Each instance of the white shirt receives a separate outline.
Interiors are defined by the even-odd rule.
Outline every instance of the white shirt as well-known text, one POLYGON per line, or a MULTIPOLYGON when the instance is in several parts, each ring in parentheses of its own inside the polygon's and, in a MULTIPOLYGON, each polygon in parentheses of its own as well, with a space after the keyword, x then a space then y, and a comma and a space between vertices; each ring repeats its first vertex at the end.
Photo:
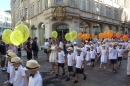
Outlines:
POLYGON ((64 60, 65 55, 63 50, 59 51, 61 52, 58 51, 58 63, 65 63, 65 58, 64 60))
POLYGON ((69 54, 69 52, 67 56, 68 62, 68 66, 72 66, 73 64, 74 57, 73 53, 69 54))
POLYGON ((94 50, 90 50, 90 57, 91 59, 95 59, 96 57, 96 51, 94 50))
MULTIPOLYGON (((82 63, 83 60, 84 62, 84 59, 82 55, 78 56, 77 54, 76 56, 76 60, 75 58, 76 62, 76 68, 81 68, 82 63)), ((82 66, 83 69, 85 67, 83 66, 82 66)))
POLYGON ((112 47, 109 47, 109 59, 113 59, 111 58, 113 55, 113 51, 112 53, 113 49, 112 47))
POLYGON ((35 77, 29 77, 29 82, 28 86, 43 86, 42 83, 42 78, 39 72, 38 72, 33 76, 35 77))
POLYGON ((73 50, 74 54, 74 56, 75 58, 77 54, 77 50, 78 46, 74 46, 74 52, 73 50))
POLYGON ((96 51, 97 49, 97 53, 100 53, 101 51, 101 46, 97 46, 96 51))
POLYGON ((15 76, 13 84, 13 86, 26 86, 25 79, 24 81, 24 76, 26 76, 25 73, 25 71, 24 71, 22 66, 21 65, 19 66, 17 71, 15 71, 15 76))
POLYGON ((119 47, 118 49, 118 57, 123 57, 123 55, 121 54, 123 51, 122 47, 121 50, 119 47))
POLYGON ((63 42, 60 42, 59 45, 63 46, 63 42))
POLYGON ((117 49, 112 49, 112 54, 113 52, 111 59, 117 59, 117 55, 118 53, 117 49))
POLYGON ((81 49, 82 51, 81 53, 84 57, 85 53, 85 48, 83 47, 81 49))
POLYGON ((7 73, 9 73, 10 77, 9 81, 12 85, 13 83, 15 74, 15 70, 14 66, 11 65, 10 62, 8 62, 7 73))
POLYGON ((49 46, 49 42, 45 42, 44 45, 44 49, 48 49, 49 46))

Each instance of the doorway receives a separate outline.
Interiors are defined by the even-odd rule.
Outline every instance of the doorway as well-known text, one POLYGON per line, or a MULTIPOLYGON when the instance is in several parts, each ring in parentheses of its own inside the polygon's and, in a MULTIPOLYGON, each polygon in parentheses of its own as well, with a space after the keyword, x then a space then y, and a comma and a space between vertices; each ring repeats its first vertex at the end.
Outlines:
POLYGON ((58 35, 58 39, 65 39, 65 34, 69 32, 69 25, 65 24, 57 24, 55 27, 56 32, 57 30, 58 35))

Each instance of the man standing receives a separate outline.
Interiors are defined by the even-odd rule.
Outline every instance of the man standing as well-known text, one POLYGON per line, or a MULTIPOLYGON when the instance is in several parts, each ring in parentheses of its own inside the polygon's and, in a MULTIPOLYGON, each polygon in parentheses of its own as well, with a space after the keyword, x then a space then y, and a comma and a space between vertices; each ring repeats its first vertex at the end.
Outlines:
POLYGON ((129 53, 128 51, 128 57, 127 62, 128 60, 127 65, 127 76, 130 76, 130 40, 125 50, 126 52, 128 49, 129 53))
POLYGON ((39 38, 35 37, 32 44, 32 48, 34 57, 34 60, 38 59, 38 52, 39 50, 37 40, 39 38))
POLYGON ((31 38, 29 37, 27 42, 25 46, 25 47, 27 54, 27 59, 30 60, 32 59, 32 49, 31 38))
POLYGON ((7 70, 3 67, 5 67, 5 60, 6 50, 6 46, 0 39, 0 53, 1 65, 3 71, 7 70))

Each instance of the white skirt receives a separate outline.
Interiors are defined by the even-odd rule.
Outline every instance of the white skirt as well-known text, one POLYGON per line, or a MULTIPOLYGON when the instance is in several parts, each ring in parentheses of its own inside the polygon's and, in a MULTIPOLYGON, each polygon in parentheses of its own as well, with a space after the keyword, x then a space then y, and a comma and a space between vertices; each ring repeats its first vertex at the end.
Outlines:
POLYGON ((57 57, 56 59, 57 54, 56 56, 56 51, 53 51, 50 53, 49 62, 57 62, 57 57))
POLYGON ((105 55, 101 55, 101 63, 107 63, 107 56, 105 55))

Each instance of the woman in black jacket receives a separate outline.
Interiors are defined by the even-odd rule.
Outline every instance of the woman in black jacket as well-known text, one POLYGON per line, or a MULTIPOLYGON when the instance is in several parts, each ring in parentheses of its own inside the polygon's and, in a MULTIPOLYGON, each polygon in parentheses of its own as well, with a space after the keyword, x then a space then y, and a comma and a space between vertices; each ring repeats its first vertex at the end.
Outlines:
POLYGON ((37 40, 39 38, 35 37, 32 44, 32 48, 34 57, 34 60, 38 59, 38 52, 39 50, 37 40))

